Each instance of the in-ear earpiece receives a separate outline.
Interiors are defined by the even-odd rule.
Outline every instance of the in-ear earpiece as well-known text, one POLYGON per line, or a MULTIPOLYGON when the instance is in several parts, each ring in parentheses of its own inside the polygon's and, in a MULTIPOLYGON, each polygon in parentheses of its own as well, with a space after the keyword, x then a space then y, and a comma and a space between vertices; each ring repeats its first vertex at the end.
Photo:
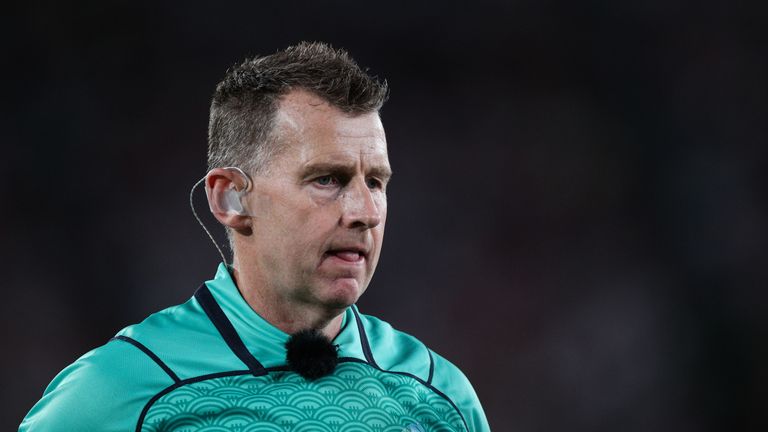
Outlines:
MULTIPOLYGON (((228 189, 222 192, 216 203, 209 199, 210 206, 212 212, 222 211, 227 213, 244 216, 250 216, 247 206, 244 202, 244 197, 251 189, 252 183, 250 177, 241 169, 237 167, 226 167, 221 168, 235 172, 239 176, 241 181, 235 181, 231 182, 228 189), (213 207, 218 205, 218 209, 213 207)), ((208 189, 206 186, 206 192, 208 195, 208 189)))
POLYGON ((228 190, 223 193, 220 205, 222 209, 228 213, 233 213, 239 215, 248 215, 243 205, 242 200, 247 191, 245 189, 238 191, 233 183, 231 184, 228 190))

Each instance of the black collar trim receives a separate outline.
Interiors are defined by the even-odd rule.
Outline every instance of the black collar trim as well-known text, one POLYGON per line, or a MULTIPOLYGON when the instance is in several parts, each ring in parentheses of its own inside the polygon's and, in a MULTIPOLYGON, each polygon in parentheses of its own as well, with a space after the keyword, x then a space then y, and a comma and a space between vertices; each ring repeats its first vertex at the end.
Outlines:
POLYGON ((231 350, 248 368, 254 376, 258 376, 267 374, 267 370, 263 366, 248 350, 232 324, 226 316, 219 305, 213 297, 207 286, 204 284, 195 292, 194 296, 200 304, 202 308, 219 332, 231 350))

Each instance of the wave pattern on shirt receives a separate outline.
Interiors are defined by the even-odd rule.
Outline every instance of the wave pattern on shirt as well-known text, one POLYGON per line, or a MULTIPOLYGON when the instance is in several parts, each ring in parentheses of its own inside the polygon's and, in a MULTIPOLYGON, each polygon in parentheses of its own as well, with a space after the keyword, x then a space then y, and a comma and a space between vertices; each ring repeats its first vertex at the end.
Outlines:
POLYGON ((160 398, 150 407, 142 426, 142 432, 191 432, 216 431, 239 432, 264 431, 287 432, 320 431, 344 432, 348 431, 401 432, 411 425, 420 425, 425 432, 448 432, 464 430, 462 419, 450 403, 431 389, 412 377, 380 371, 366 364, 350 362, 340 364, 332 375, 310 382, 293 372, 273 372, 264 376, 241 375, 215 378, 183 385, 160 398))

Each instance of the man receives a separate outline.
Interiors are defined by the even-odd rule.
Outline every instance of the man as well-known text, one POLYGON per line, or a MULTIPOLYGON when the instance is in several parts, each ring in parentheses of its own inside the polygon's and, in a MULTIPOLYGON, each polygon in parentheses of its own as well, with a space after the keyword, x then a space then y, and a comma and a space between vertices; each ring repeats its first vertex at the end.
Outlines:
POLYGON ((303 43, 268 56, 249 60, 229 71, 216 90, 211 107, 209 130, 209 174, 204 178, 209 205, 216 218, 227 228, 234 254, 232 266, 222 263, 213 279, 203 284, 188 302, 152 315, 140 324, 127 327, 105 345, 90 352, 59 373, 21 424, 20 431, 486 431, 490 429, 470 383, 456 367, 424 346, 420 341, 373 317, 360 314, 354 305, 369 283, 380 255, 387 209, 386 188, 391 174, 384 131, 378 113, 387 95, 386 85, 364 73, 346 53, 319 43, 303 43))

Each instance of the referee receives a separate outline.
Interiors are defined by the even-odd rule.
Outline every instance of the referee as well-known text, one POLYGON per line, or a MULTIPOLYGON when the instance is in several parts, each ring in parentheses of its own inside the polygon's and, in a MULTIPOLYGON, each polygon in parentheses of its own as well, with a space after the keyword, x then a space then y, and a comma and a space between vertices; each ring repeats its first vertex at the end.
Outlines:
POLYGON ((203 180, 210 210, 227 231, 233 251, 232 263, 222 262, 211 280, 204 282, 187 302, 153 314, 140 323, 126 327, 104 345, 88 352, 57 375, 20 425, 22 432, 91 431, 336 431, 490 431, 488 424, 473 387, 459 369, 415 338, 392 328, 388 323, 359 312, 355 304, 369 284, 380 255, 387 212, 386 188, 392 173, 379 111, 387 96, 387 85, 368 75, 345 52, 321 43, 302 43, 267 56, 250 59, 229 70, 214 92, 209 121, 209 171, 203 180))

